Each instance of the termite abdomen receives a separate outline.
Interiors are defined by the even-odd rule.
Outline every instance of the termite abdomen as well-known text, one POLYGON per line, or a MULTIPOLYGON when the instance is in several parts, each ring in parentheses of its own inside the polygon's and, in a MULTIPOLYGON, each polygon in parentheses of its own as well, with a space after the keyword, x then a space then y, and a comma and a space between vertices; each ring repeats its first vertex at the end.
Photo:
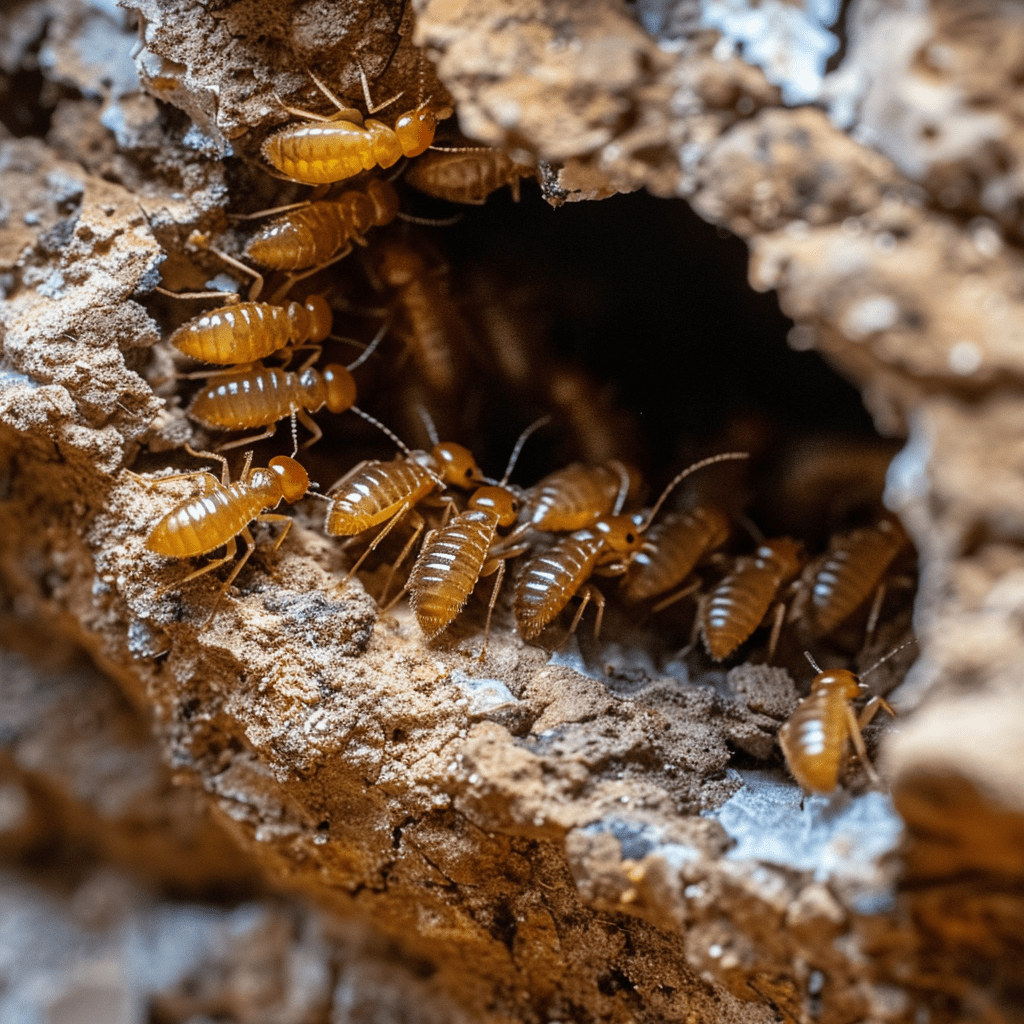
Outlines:
POLYGON ((738 559, 732 571, 714 587, 702 602, 700 625, 706 649, 714 660, 723 660, 748 639, 762 622, 782 586, 799 572, 803 561, 801 545, 783 537, 761 545, 752 557, 738 559))
POLYGON ((467 204, 483 204, 489 194, 506 185, 510 186, 514 197, 518 202, 520 178, 535 175, 534 168, 516 163, 502 149, 472 148, 462 150, 425 152, 406 172, 404 180, 413 187, 431 196, 453 202, 467 204))
POLYGON ((397 193, 388 181, 374 179, 367 184, 364 191, 347 191, 335 200, 315 201, 275 219, 264 226, 247 244, 245 254, 257 263, 274 270, 298 270, 327 262, 352 241, 362 242, 364 234, 371 228, 387 224, 397 216, 399 207, 397 193))
POLYGON ((853 613, 878 586, 892 562, 907 543, 907 537, 900 524, 893 519, 884 519, 874 526, 855 530, 834 539, 813 580, 810 597, 816 630, 822 634, 829 633, 853 613))
POLYGON ((219 364, 245 363, 259 360, 288 345, 323 341, 331 331, 332 321, 331 308, 321 296, 310 295, 303 306, 294 301, 282 306, 259 302, 242 302, 216 309, 192 319, 174 331, 169 340, 177 348, 185 354, 201 361, 219 364))

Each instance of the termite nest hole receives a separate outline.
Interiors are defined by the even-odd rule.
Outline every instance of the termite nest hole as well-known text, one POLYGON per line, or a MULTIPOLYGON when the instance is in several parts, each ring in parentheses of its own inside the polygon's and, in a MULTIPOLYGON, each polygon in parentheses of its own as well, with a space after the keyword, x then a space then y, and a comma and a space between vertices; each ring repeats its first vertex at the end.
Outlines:
MULTIPOLYGON (((553 423, 528 439, 511 480, 524 487, 575 460, 592 464, 615 458, 641 471, 647 505, 678 470, 707 455, 725 451, 750 451, 750 463, 715 466, 690 479, 665 507, 685 508, 699 501, 721 504, 734 518, 733 536, 722 550, 729 557, 752 553, 756 536, 796 538, 811 557, 822 554, 835 534, 879 522, 886 469, 901 441, 879 438, 856 390, 814 353, 786 345, 793 323, 781 314, 774 294, 757 294, 746 283, 747 248, 740 240, 703 221, 683 201, 665 201, 640 193, 551 209, 532 180, 523 183, 521 202, 502 189, 480 207, 459 207, 426 197, 403 183, 401 169, 393 177, 404 213, 456 223, 425 225, 399 220, 368 232, 366 245, 290 289, 289 299, 325 293, 335 310, 334 334, 367 343, 385 319, 391 324, 377 353, 356 371, 359 406, 396 431, 411 447, 430 448, 426 415, 442 439, 467 444, 486 474, 499 478, 519 433, 540 415, 551 414, 553 423), (381 274, 381 253, 389 246, 409 246, 422 256, 439 347, 452 377, 432 382, 407 340, 411 323, 381 274)), ((762 629, 734 655, 717 665, 697 645, 681 671, 674 654, 690 642, 696 606, 692 597, 661 611, 625 606, 615 598, 617 580, 600 583, 609 601, 600 645, 593 643, 588 615, 577 634, 587 669, 605 673, 611 686, 626 693, 668 665, 694 679, 745 660, 766 661, 768 629, 762 629)), ((859 670, 909 636, 915 566, 910 550, 894 566, 904 585, 887 593, 878 626, 865 646, 869 602, 827 637, 812 639, 819 660, 859 670)), ((238 258, 260 221, 224 220, 189 238, 160 238, 171 254, 161 270, 171 290, 229 286, 233 276, 242 295, 250 283, 209 251, 214 245, 238 258)), ((393 444, 351 413, 335 416, 322 409, 315 417, 325 437, 299 456, 322 491, 362 459, 393 457, 393 444)), ((310 190, 259 175, 252 162, 228 160, 228 181, 238 200, 228 212, 242 213, 302 200, 310 190)), ((491 582, 483 580, 471 605, 435 644, 462 644, 480 630, 491 582)), ((359 571, 371 594, 380 587, 408 534, 396 529, 359 571)), ((803 655, 810 633, 785 626, 774 660, 801 681, 810 679, 803 655)), ((147 304, 167 332, 212 304, 152 297, 147 304)), ((280 422, 275 438, 256 444, 254 466, 291 449, 288 422, 280 422)), ((183 409, 202 384, 151 378, 183 409)), ((329 339, 317 365, 354 361, 359 350, 329 339)), ((541 639, 549 649, 564 639, 574 602, 541 639)), ((307 500, 297 514, 308 526, 322 528, 324 503, 307 500)), ((508 584, 495 619, 496 632, 513 628, 508 584)), ((702 589, 722 578, 727 561, 701 566, 702 589)), ((166 456, 143 456, 136 468, 165 466, 166 456)), ((218 439, 196 429, 192 444, 205 448, 218 439)), ((366 185, 357 179, 334 187, 333 194, 366 185)), ((281 280, 268 274, 262 298, 281 280)), ((245 448, 230 454, 236 467, 245 448)))

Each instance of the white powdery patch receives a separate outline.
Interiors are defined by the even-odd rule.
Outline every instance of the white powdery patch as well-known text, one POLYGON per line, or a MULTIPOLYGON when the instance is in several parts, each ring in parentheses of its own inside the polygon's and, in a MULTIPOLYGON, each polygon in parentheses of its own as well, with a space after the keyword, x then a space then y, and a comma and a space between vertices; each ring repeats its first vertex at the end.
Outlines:
POLYGON ((450 678, 452 683, 461 690, 468 703, 466 710, 469 718, 485 718, 497 711, 518 706, 522 703, 517 700, 505 684, 498 679, 470 677, 460 670, 454 670, 450 678))
POLYGON ((838 48, 838 39, 827 29, 838 17, 839 0, 806 0, 802 9, 782 0, 761 0, 760 4, 746 0, 702 0, 701 15, 704 25, 718 30, 722 36, 714 55, 722 60, 732 55, 736 48, 741 48, 744 61, 762 68, 768 80, 781 88, 784 102, 791 105, 812 102, 819 97, 827 60, 838 48))

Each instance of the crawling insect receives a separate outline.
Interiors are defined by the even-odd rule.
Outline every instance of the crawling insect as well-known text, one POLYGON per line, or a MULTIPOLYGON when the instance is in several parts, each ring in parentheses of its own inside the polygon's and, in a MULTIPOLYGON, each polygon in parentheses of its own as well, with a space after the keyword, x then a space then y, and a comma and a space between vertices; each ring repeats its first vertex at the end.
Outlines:
MULTIPOLYGON (((764 619, 781 588, 798 574, 804 562, 802 545, 786 537, 762 543, 752 556, 737 559, 732 570, 701 600, 698 616, 699 626, 707 653, 717 661, 726 658, 751 636, 764 619)), ((769 645, 769 661, 774 653, 785 607, 780 602, 769 645)))
MULTIPOLYGON (((333 536, 355 536, 375 526, 385 525, 348 572, 341 586, 349 580, 365 559, 400 521, 436 489, 451 486, 466 488, 487 482, 470 451, 461 445, 454 443, 436 443, 430 452, 412 452, 395 437, 405 456, 392 462, 366 461, 356 466, 332 486, 327 497, 330 502, 325 528, 327 534, 333 536)), ((426 523, 416 513, 414 532, 392 568, 392 575, 411 549, 426 523)), ((382 604, 390 582, 390 575, 380 598, 382 604)))
MULTIPOLYGON (((338 109, 335 114, 327 116, 301 110, 281 103, 285 110, 302 119, 304 123, 289 125, 267 138, 261 147, 262 156, 285 178, 299 183, 316 185, 338 182, 378 166, 385 168, 391 167, 403 156, 414 157, 423 153, 432 143, 438 120, 451 115, 448 108, 432 107, 429 99, 398 117, 393 128, 373 118, 364 121, 358 110, 346 106, 321 82, 311 74, 313 81, 338 109)), ((396 100, 398 96, 374 108, 370 100, 365 74, 362 78, 368 112, 373 115, 396 100)))
POLYGON ((864 677, 915 641, 911 640, 887 654, 858 678, 853 672, 841 669, 821 670, 809 653, 804 654, 817 674, 812 682, 810 694, 803 699, 779 731, 779 742, 792 775, 807 793, 829 794, 837 787, 839 775, 847 760, 848 742, 852 742, 873 784, 880 785, 880 781, 868 758, 861 733, 881 707, 895 717, 895 712, 882 697, 873 695, 857 717, 854 713, 851 701, 865 695, 864 677))
POLYGON ((523 445, 531 433, 549 420, 544 416, 521 434, 513 450, 503 478, 497 485, 479 488, 470 498, 467 509, 447 524, 427 535, 407 584, 412 606, 422 630, 429 640, 443 632, 463 609, 479 579, 497 573, 488 608, 483 647, 479 656, 482 661, 486 654, 492 612, 502 583, 507 560, 525 552, 526 544, 509 544, 504 538, 495 544, 498 529, 514 525, 519 512, 519 499, 506 486, 523 445))
POLYGON ((247 363, 261 359, 289 345, 300 345, 307 342, 318 343, 327 338, 331 329, 333 316, 326 299, 318 295, 309 295, 304 304, 290 302, 283 306, 259 302, 241 302, 215 309, 192 319, 173 332, 169 340, 179 351, 198 360, 221 365, 247 363))
POLYGON ((525 518, 534 529, 547 532, 564 532, 585 529, 607 514, 618 515, 629 493, 640 488, 639 475, 616 459, 604 464, 595 466, 573 463, 546 476, 529 490, 525 518))
POLYGON ((591 527, 573 532, 527 562, 519 579, 514 604, 514 613, 521 636, 527 640, 534 639, 559 613, 577 593, 582 593, 582 600, 570 628, 570 635, 574 632, 589 601, 594 600, 597 610, 594 634, 599 635, 605 602, 603 595, 588 581, 593 574, 619 575, 627 571, 630 560, 640 548, 644 534, 671 490, 690 474, 706 466, 722 461, 747 458, 747 453, 732 452, 720 454, 697 462, 676 476, 666 488, 643 522, 638 525, 632 515, 601 516, 591 527))
POLYGON ((810 600, 813 610, 814 624, 819 635, 828 634, 846 619, 875 591, 876 597, 869 616, 867 635, 872 636, 886 588, 879 585, 889 566, 909 541, 900 523, 892 518, 884 518, 873 526, 854 530, 833 539, 828 552, 816 571, 811 585, 810 600))
MULTIPOLYGON (((652 525, 645 535, 643 545, 633 558, 622 582, 621 595, 628 602, 640 602, 664 595, 683 582, 704 555, 725 543, 731 531, 729 517, 720 509, 713 506, 699 506, 687 512, 667 514, 660 522, 652 525)), ((659 609, 674 601, 674 596, 659 602, 659 609)))
POLYGON ((237 553, 237 537, 241 536, 247 546, 245 553, 237 562, 221 589, 210 616, 251 555, 255 545, 247 525, 254 520, 262 522, 278 521, 286 523, 272 550, 278 550, 293 523, 290 517, 265 511, 274 508, 284 499, 293 505, 306 494, 309 487, 309 478, 304 468, 294 458, 279 456, 271 459, 267 468, 251 468, 252 452, 248 452, 241 476, 232 484, 226 458, 213 453, 196 451, 185 445, 191 455, 221 461, 223 469, 220 482, 208 471, 180 474, 151 481, 151 485, 178 479, 202 478, 205 486, 202 494, 179 503, 159 521, 146 540, 146 549, 168 557, 185 558, 207 554, 221 546, 227 546, 223 558, 213 560, 172 585, 180 587, 234 559, 237 553))
POLYGON ((320 372, 311 366, 320 353, 318 348, 296 372, 257 363, 247 367, 239 367, 205 387, 196 395, 188 409, 188 416, 208 429, 226 431, 266 428, 263 432, 222 445, 221 451, 266 439, 275 433, 277 421, 290 416, 294 427, 296 417, 314 435, 304 445, 308 448, 322 437, 322 431, 310 415, 326 405, 330 412, 340 414, 350 409, 377 424, 355 406, 356 386, 353 371, 373 353, 387 329, 386 323, 357 360, 348 366, 329 364, 320 372))
POLYGON ((404 328, 401 332, 423 380, 434 392, 455 395, 460 379, 452 339, 462 331, 461 317, 444 285, 444 281, 419 248, 399 239, 387 239, 373 249, 374 269, 383 284, 392 290, 395 310, 404 328))
POLYGON ((328 263, 352 243, 367 245, 364 236, 369 229, 390 223, 399 214, 399 197, 390 183, 381 179, 371 179, 362 190, 351 190, 332 200, 321 200, 272 210, 265 213, 285 213, 263 227, 246 245, 245 255, 268 269, 285 271, 303 269, 328 263))
POLYGON ((535 168, 515 162, 504 150, 491 148, 432 149, 424 154, 405 172, 404 181, 418 190, 434 197, 456 203, 482 205, 490 194, 506 185, 510 187, 514 200, 518 202, 520 197, 520 178, 536 176, 535 168))

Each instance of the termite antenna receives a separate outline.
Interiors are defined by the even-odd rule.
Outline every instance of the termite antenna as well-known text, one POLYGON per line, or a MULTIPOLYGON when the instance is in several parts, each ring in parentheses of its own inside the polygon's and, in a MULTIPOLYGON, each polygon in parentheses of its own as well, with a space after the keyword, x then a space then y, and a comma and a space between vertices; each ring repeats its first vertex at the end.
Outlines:
POLYGON ((421 217, 399 211, 396 216, 402 220, 411 223, 424 226, 443 227, 452 226, 462 220, 464 215, 460 212, 448 218, 431 218, 421 217))
POLYGON ((295 410, 293 409, 291 416, 291 430, 293 441, 293 450, 290 457, 293 459, 297 456, 299 448, 297 421, 297 415, 295 410))
POLYGON ((895 655, 909 646, 918 642, 916 636, 910 639, 886 654, 873 665, 859 675, 861 680, 895 655))
POLYGON ((425 406, 419 403, 416 407, 418 416, 423 424, 428 435, 431 445, 435 447, 440 443, 440 440, 433 420, 425 406))
POLYGON ((369 344, 355 361, 345 368, 351 373, 365 362, 374 352, 392 324, 390 318, 383 324, 369 344))
POLYGON ((429 150, 450 153, 464 153, 487 152, 491 151, 490 147, 449 147, 434 145, 432 144, 429 148, 429 150))
POLYGON ((805 650, 804 655, 817 675, 821 675, 822 670, 816 662, 810 652, 805 650))
POLYGON ((764 533, 750 517, 745 514, 740 514, 736 516, 736 520, 747 532, 758 546, 764 544, 766 539, 764 533))
POLYGON ((619 475, 620 479, 620 485, 612 512, 613 515, 619 515, 623 507, 628 494, 630 483, 630 475, 624 464, 618 460, 611 460, 609 463, 619 475))
POLYGON ((364 411, 353 405, 350 409, 365 420, 375 426, 395 443, 406 456, 410 456, 411 452, 408 446, 392 431, 377 419, 364 411))
POLYGON ((537 430, 551 422, 551 415, 544 415, 522 431, 512 451, 503 477, 498 485, 504 487, 507 483, 516 464, 519 456, 527 439, 537 430))
POLYGON ((746 452, 728 452, 708 457, 695 463, 678 474, 666 487, 657 501, 648 514, 644 522, 638 529, 643 532, 647 529, 671 491, 685 478, 698 470, 715 463, 725 461, 740 460, 749 458, 750 454, 746 452))

